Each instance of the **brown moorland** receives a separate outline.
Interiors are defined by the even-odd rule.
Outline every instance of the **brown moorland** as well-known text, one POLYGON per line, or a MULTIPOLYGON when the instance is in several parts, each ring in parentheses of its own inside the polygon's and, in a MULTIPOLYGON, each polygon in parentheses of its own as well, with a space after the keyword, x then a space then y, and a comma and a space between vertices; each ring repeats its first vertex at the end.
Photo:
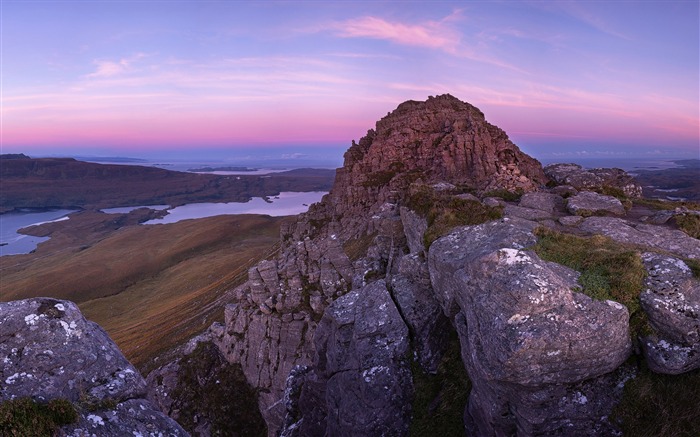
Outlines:
POLYGON ((247 278, 247 269, 260 260, 273 254, 277 247, 280 224, 284 218, 255 215, 220 216, 162 225, 137 225, 147 210, 137 210, 125 216, 86 211, 72 215, 70 220, 38 226, 32 230, 32 234, 51 234, 51 240, 41 244, 33 254, 0 257, 0 298, 4 301, 40 296, 47 296, 76 301, 86 317, 102 326, 132 362, 144 371, 150 368, 155 357, 206 329, 214 320, 223 320, 223 304, 227 302, 230 291, 247 278))

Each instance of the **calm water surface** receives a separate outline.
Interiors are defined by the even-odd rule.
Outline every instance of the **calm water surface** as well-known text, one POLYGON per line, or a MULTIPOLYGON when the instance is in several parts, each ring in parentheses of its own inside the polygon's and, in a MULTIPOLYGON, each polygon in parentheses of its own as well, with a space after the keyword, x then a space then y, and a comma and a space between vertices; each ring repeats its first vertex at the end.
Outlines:
POLYGON ((48 237, 36 237, 17 233, 18 230, 32 225, 37 225, 49 222, 63 220, 67 220, 70 213, 75 212, 75 210, 60 209, 51 211, 33 212, 29 211, 8 213, 0 215, 0 251, 0 256, 6 255, 21 254, 29 253, 35 249, 38 244, 49 239, 48 237))
POLYGON ((320 201, 327 192, 282 192, 277 196, 273 196, 268 199, 272 202, 267 202, 261 198, 256 198, 244 203, 237 202, 225 203, 197 203, 180 206, 169 210, 167 215, 162 218, 150 220, 143 224, 162 224, 173 223, 183 220, 201 218, 219 215, 248 214, 261 214, 275 216, 295 215, 307 211, 310 204, 320 201))

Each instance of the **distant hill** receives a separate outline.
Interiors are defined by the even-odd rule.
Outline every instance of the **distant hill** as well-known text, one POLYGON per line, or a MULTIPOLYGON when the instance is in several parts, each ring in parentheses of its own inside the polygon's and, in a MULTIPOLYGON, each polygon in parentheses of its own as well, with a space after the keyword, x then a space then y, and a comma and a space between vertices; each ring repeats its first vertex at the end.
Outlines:
POLYGON ((636 170, 636 179, 644 188, 645 197, 681 199, 696 201, 700 200, 700 160, 696 159, 687 159, 683 160, 673 161, 682 167, 679 168, 672 168, 660 170, 636 170))
POLYGON ((0 160, 21 159, 32 159, 28 156, 23 154, 0 154, 0 160))
POLYGON ((283 191, 327 191, 332 185, 336 171, 323 169, 304 169, 265 175, 228 175, 196 174, 143 166, 89 163, 69 158, 30 158, 24 155, 4 155, 0 171, 0 212, 5 212, 18 208, 57 208, 76 207, 88 209, 153 204, 169 204, 174 206, 194 202, 220 202, 245 201, 253 197, 273 196, 283 191))

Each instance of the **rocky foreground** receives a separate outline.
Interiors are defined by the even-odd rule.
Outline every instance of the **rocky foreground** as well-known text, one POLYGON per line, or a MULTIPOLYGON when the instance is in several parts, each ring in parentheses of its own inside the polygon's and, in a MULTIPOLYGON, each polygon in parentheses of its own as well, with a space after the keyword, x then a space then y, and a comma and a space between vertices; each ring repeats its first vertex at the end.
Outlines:
MULTIPOLYGON (((687 264, 700 258, 700 241, 677 229, 676 220, 699 212, 685 209, 658 212, 637 207, 629 200, 641 195, 641 188, 624 171, 613 169, 584 170, 571 164, 544 167, 520 151, 500 129, 488 123, 478 109, 449 95, 403 103, 349 150, 330 193, 282 231, 279 255, 250 268, 248 282, 235 290, 223 324, 217 324, 182 348, 180 357, 148 375, 148 404, 143 400, 142 379, 124 385, 128 363, 102 367, 110 376, 92 376, 82 390, 117 397, 117 409, 99 410, 104 423, 124 402, 138 402, 149 411, 155 405, 196 435, 215 435, 219 430, 289 436, 338 436, 415 435, 415 399, 420 396, 419 374, 440 374, 456 337, 459 365, 472 383, 459 431, 466 435, 614 435, 620 432, 611 414, 625 386, 636 374, 635 353, 654 373, 679 374, 700 368, 700 282, 687 264), (594 299, 582 293, 580 272, 542 258, 532 249, 541 236, 540 228, 583 237, 599 235, 630 248, 646 275, 638 290, 640 311, 610 299, 594 299), (256 410, 235 418, 225 407, 236 399, 249 404, 257 402, 256 410), (629 326, 631 313, 642 311, 648 321, 643 329, 629 326), (111 395, 111 387, 126 394, 111 395)), ((59 388, 40 397, 69 396, 73 401, 75 382, 58 382, 59 366, 38 373, 40 346, 21 349, 16 343, 17 332, 43 333, 46 338, 81 340, 90 351, 92 336, 70 337, 76 328, 61 323, 59 306, 67 308, 68 303, 38 300, 3 304, 17 313, 0 324, 0 400, 35 393, 28 383, 59 388), (49 305, 53 325, 33 325, 51 318, 34 307, 49 305)), ((167 420, 161 429, 164 435, 183 432, 167 420)), ((429 401, 435 410, 440 408, 442 392, 429 401)), ((154 413, 148 426, 160 426, 161 415, 154 413)), ((109 361, 123 362, 111 352, 109 361)), ((85 361, 96 362, 98 353, 85 361)))

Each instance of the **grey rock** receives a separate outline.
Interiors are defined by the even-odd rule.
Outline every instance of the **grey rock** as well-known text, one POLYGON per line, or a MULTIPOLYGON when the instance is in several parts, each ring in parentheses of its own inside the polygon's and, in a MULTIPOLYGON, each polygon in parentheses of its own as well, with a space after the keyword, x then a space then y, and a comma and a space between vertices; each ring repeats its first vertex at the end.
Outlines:
POLYGON ((519 432, 525 435, 551 435, 566 421, 569 434, 584 434, 602 416, 609 414, 612 403, 610 390, 601 388, 581 394, 577 388, 586 381, 602 378, 619 367, 631 354, 627 309, 619 303, 594 301, 586 296, 571 291, 576 285, 576 272, 559 265, 543 261, 533 253, 514 246, 523 246, 534 238, 528 224, 499 221, 483 225, 461 228, 436 241, 430 248, 429 259, 433 288, 453 297, 445 299, 444 303, 455 302, 459 309, 454 318, 460 340, 463 359, 473 386, 469 401, 468 416, 472 435, 507 435, 519 432), (570 405, 580 402, 587 406, 578 409, 575 417, 569 417, 560 402, 570 405), (568 393, 570 401, 561 401, 561 397, 552 397, 551 393, 568 393))
POLYGON ((542 211, 544 210, 511 205, 506 205, 503 211, 504 216, 509 217, 516 217, 528 220, 538 221, 539 220, 544 220, 552 218, 553 214, 552 212, 542 211))
POLYGON ((413 342, 413 346, 419 363, 425 372, 435 373, 445 350, 451 329, 450 322, 443 314, 439 302, 435 299, 426 262, 415 255, 405 255, 399 263, 399 273, 393 276, 391 282, 392 294, 400 312, 409 328, 413 342))
POLYGON ((472 246, 476 252, 484 255, 482 247, 493 245, 521 249, 535 244, 537 239, 532 232, 538 225, 533 222, 515 218, 505 218, 480 225, 456 228, 448 235, 438 240, 440 242, 439 246, 431 245, 428 260, 432 286, 436 297, 440 303, 446 316, 452 319, 459 310, 455 294, 451 291, 461 286, 452 273, 463 267, 467 259, 472 256, 465 248, 472 246))
POLYGON ((603 195, 594 192, 584 191, 576 195, 568 198, 567 209, 571 214, 584 216, 588 216, 600 213, 610 213, 621 216, 625 214, 625 209, 621 202, 613 196, 603 195))
POLYGON ((428 226, 426 219, 420 216, 413 211, 405 207, 400 207, 400 215, 403 226, 404 233, 406 237, 408 246, 411 253, 424 253, 425 249, 424 242, 424 236, 428 226))
POLYGON ((36 298, 24 300, 0 303, 0 401, 29 396, 36 400, 43 401, 59 398, 75 403, 82 402, 105 406, 94 411, 81 413, 77 423, 62 428, 61 434, 71 436, 98 435, 104 436, 145 435, 184 436, 188 435, 176 422, 159 411, 145 398, 146 384, 139 372, 131 365, 101 327, 85 319, 75 304, 69 301, 46 298, 36 298))
POLYGON ((114 409, 104 410, 81 414, 79 421, 75 424, 62 427, 60 432, 67 437, 105 436, 113 436, 117 437, 126 436, 173 437, 190 436, 175 421, 154 408, 151 403, 143 399, 133 399, 118 404, 114 409))
POLYGON ((493 207, 504 206, 507 204, 502 199, 495 197, 485 197, 482 202, 485 206, 493 207))
POLYGON ((299 401, 305 378, 310 369, 308 366, 295 366, 291 371, 287 379, 283 399, 286 412, 286 416, 281 430, 280 437, 295 437, 299 435, 300 427, 303 422, 302 413, 300 409, 299 401))
POLYGON ((570 197, 570 196, 578 194, 579 190, 569 185, 559 185, 549 189, 550 193, 562 196, 562 198, 570 197))
POLYGON ((558 220, 562 225, 567 226, 577 226, 582 222, 584 218, 580 216, 563 216, 565 217, 560 217, 558 220))
POLYGON ((520 200, 518 206, 547 212, 551 214, 565 211, 565 203, 563 197, 557 194, 541 192, 530 192, 523 195, 520 200))
POLYGON ((686 372, 700 367, 700 281, 694 278, 689 267, 680 259, 652 253, 643 253, 642 259, 648 273, 645 283, 645 288, 640 297, 641 304, 657 334, 645 338, 642 343, 650 368, 656 372, 674 374, 686 372))
POLYGON ((456 198, 469 201, 480 202, 480 199, 474 195, 469 193, 463 193, 453 196, 456 198))
POLYGON ((118 401, 142 397, 146 394, 146 384, 140 374, 127 360, 101 327, 85 319, 75 304, 68 301, 45 298, 36 298, 9 302, 0 302, 0 364, 4 382, 0 387, 0 399, 10 399, 30 394, 37 399, 64 398, 74 402, 88 396, 98 399, 110 399, 118 401))
POLYGON ((333 302, 327 309, 316 331, 315 338, 316 353, 312 369, 306 377, 299 403, 303 416, 298 435, 368 436, 387 435, 407 435, 413 393, 410 367, 408 330, 382 281, 376 281, 359 290, 351 292, 333 302))
POLYGON ((618 242, 636 244, 650 248, 663 250, 681 257, 696 259, 700 259, 700 240, 691 237, 681 231, 659 226, 644 224, 632 224, 622 219, 614 217, 589 217, 584 220, 579 227, 583 231, 606 236, 618 242))
POLYGON ((627 197, 641 197, 642 193, 642 187, 635 181, 633 177, 623 170, 618 168, 600 168, 585 170, 579 165, 575 164, 551 164, 544 168, 545 175, 559 185, 569 185, 579 190, 584 189, 592 189, 615 188, 621 190, 627 197))

